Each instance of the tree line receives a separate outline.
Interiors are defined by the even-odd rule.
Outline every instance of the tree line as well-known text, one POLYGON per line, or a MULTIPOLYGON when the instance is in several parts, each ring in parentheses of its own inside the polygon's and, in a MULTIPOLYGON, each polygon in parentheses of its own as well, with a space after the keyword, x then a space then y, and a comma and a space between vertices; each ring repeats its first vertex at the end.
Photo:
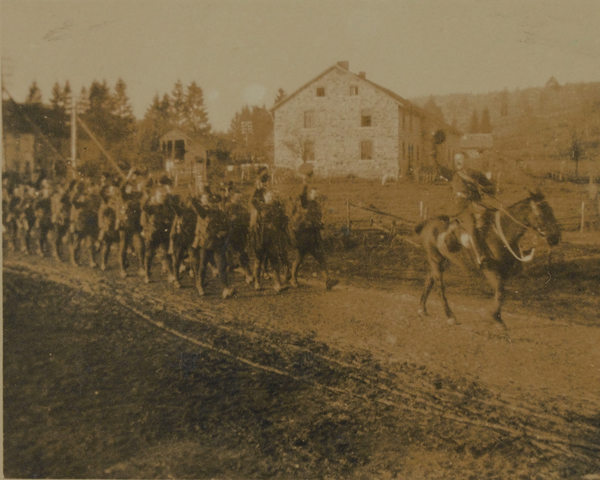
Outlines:
MULTIPOLYGON (((257 162, 266 163, 272 156, 273 119, 267 106, 243 106, 234 116, 227 132, 217 132, 211 126, 205 104, 203 90, 195 81, 185 86, 180 80, 176 81, 171 92, 155 95, 141 120, 135 118, 124 80, 119 78, 113 86, 109 86, 106 81, 93 81, 89 87, 83 87, 79 93, 73 92, 69 82, 54 84, 49 100, 45 103, 40 89, 34 80, 22 105, 3 102, 3 116, 9 120, 5 124, 5 130, 26 133, 30 130, 21 117, 25 116, 40 126, 40 131, 49 137, 59 150, 66 152, 70 132, 71 110, 74 104, 78 116, 88 127, 104 148, 119 164, 123 170, 134 165, 152 170, 164 167, 159 138, 174 128, 180 129, 189 137, 205 146, 209 155, 217 161, 239 163, 257 162)), ((85 148, 78 148, 82 169, 91 175, 97 174, 108 166, 100 149, 94 147, 85 131, 78 129, 78 138, 87 143, 85 148)), ((285 99, 286 93, 280 88, 273 104, 285 99)))

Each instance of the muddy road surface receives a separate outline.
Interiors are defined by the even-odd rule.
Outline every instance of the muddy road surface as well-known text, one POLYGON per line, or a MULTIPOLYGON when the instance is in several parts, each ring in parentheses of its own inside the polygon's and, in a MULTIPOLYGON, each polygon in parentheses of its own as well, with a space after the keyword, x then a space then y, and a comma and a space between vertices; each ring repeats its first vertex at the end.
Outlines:
POLYGON ((507 331, 497 330, 487 319, 488 300, 475 294, 451 297, 460 325, 447 326, 440 303, 432 296, 429 318, 416 315, 420 290, 409 283, 397 289, 377 281, 357 283, 345 278, 329 293, 314 279, 278 295, 267 287, 259 293, 245 286, 239 275, 235 277, 237 296, 221 302, 216 283, 201 300, 188 282, 177 291, 156 272, 156 281, 146 286, 137 278, 120 279, 114 269, 103 273, 83 266, 78 269, 47 259, 12 257, 4 260, 4 475, 15 478, 332 478, 357 479, 480 478, 600 478, 600 324, 589 317, 585 322, 562 315, 557 321, 527 305, 505 312, 507 331))

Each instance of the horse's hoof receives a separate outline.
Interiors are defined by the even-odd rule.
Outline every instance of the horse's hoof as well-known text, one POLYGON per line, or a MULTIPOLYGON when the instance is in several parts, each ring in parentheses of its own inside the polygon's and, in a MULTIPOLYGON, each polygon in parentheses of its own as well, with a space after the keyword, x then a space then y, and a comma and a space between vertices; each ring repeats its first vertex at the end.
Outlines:
POLYGON ((249 285, 254 281, 254 276, 250 275, 246 275, 245 278, 245 283, 249 285))
POLYGON ((173 283, 174 288, 179 289, 181 288, 181 285, 179 281, 175 280, 173 283))
POLYGON ((198 287, 197 289, 198 295, 202 297, 205 296, 205 292, 203 288, 202 287, 198 287))
POLYGON ((119 274, 121 278, 125 279, 126 277, 127 279, 127 272, 123 270, 121 270, 119 274))
POLYGON ((170 283, 174 283, 176 282, 176 278, 174 274, 169 274, 168 277, 168 282, 170 283))
POLYGON ((330 290, 340 282, 336 279, 337 280, 331 280, 331 279, 326 281, 326 290, 330 290))
POLYGON ((150 280, 148 276, 145 276, 144 279, 143 278, 145 284, 149 284, 150 282, 150 280))
POLYGON ((222 298, 225 299, 232 297, 236 293, 235 289, 231 288, 225 288, 222 293, 222 298))
POLYGON ((428 316, 428 313, 426 309, 425 308, 422 308, 418 309, 418 315, 421 316, 428 316))
POLYGON ((104 272, 105 270, 106 272, 106 265, 101 265, 100 268, 100 270, 104 272))
POLYGON ((285 286, 278 284, 274 286, 274 291, 275 289, 276 294, 278 294, 283 291, 287 290, 288 286, 285 286))
POLYGON ((455 317, 449 317, 447 320, 447 325, 457 325, 458 323, 455 317))
POLYGON ((254 290, 259 291, 262 289, 261 285, 259 283, 255 283, 254 286, 254 290))
POLYGON ((146 276, 145 270, 142 268, 141 267, 138 271, 138 275, 142 277, 146 276))
POLYGON ((193 270, 191 268, 189 271, 189 276, 190 278, 194 278, 195 276, 195 274, 193 270))
POLYGON ((294 288, 298 288, 299 286, 298 282, 295 280, 291 280, 290 282, 290 286, 294 288))

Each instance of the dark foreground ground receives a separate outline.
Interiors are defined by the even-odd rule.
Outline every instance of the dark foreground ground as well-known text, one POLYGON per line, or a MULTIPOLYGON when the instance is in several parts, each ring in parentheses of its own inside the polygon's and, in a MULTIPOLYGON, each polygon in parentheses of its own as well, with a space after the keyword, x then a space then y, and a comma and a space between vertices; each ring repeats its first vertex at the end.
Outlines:
POLYGON ((590 304, 570 319, 563 311, 560 324, 546 316, 537 317, 524 305, 513 305, 513 313, 505 316, 510 332, 497 332, 482 320, 485 299, 453 297, 462 325, 446 327, 439 304, 432 302, 433 317, 421 320, 415 313, 419 291, 408 286, 399 293, 343 284, 327 294, 316 282, 275 297, 273 291, 255 292, 238 285, 240 293, 228 302, 220 302, 216 294, 200 301, 190 287, 176 292, 163 282, 143 286, 137 279, 121 280, 114 274, 23 258, 4 261, 4 476, 14 478, 299 478, 413 479, 422 478, 509 479, 600 478, 600 333, 590 304))

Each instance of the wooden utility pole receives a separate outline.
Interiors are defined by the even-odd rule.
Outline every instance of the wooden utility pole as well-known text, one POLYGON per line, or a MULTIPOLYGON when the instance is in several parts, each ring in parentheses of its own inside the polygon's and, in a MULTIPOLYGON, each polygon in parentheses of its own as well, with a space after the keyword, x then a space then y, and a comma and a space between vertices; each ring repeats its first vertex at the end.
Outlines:
POLYGON ((71 164, 73 179, 76 179, 77 175, 76 167, 77 157, 77 122, 76 103, 73 97, 72 102, 71 115, 71 164))
POLYGON ((122 171, 114 159, 110 155, 103 147, 99 141, 93 134, 87 125, 77 116, 77 120, 85 131, 99 148, 101 151, 111 163, 123 179, 127 177, 122 171))

